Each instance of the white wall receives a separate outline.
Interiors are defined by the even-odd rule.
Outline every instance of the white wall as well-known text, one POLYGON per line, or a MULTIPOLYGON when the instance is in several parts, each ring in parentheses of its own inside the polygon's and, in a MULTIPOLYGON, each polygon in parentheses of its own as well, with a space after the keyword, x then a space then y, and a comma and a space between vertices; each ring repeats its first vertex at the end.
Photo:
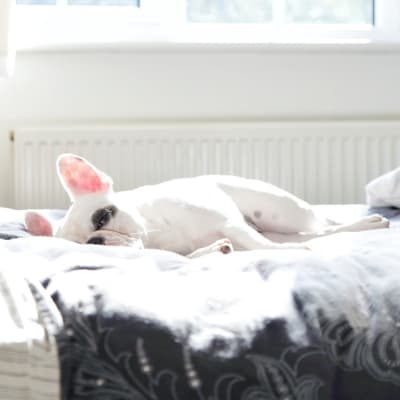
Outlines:
POLYGON ((196 48, 174 46, 170 47, 102 49, 18 53, 14 78, 0 81, 0 206, 12 206, 12 146, 8 137, 9 131, 22 126, 54 124, 102 122, 119 123, 149 120, 256 120, 260 121, 283 120, 400 119, 400 47, 379 45, 359 47, 350 44, 343 49, 337 46, 308 46, 298 47, 289 45, 284 47, 255 46, 250 49, 239 46, 226 46, 222 49, 204 46, 196 48))

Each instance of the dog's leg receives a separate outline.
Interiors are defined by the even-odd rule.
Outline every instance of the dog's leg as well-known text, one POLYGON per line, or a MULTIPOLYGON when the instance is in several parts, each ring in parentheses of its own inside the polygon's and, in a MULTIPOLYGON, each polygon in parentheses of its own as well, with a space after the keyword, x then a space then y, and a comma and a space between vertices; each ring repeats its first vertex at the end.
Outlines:
POLYGON ((263 236, 274 242, 284 243, 291 242, 303 242, 341 232, 355 232, 378 229, 384 229, 389 227, 390 223, 387 219, 377 214, 364 217, 351 223, 342 224, 329 221, 328 224, 317 231, 313 232, 302 232, 291 234, 282 234, 274 232, 262 232, 263 236))
POLYGON ((317 235, 320 236, 328 235, 333 233, 346 232, 356 232, 368 230, 389 228, 390 223, 387 219, 378 214, 374 214, 362 218, 354 222, 346 224, 333 224, 323 228, 321 231, 317 232, 317 235))
POLYGON ((221 230, 223 235, 229 238, 232 242, 234 247, 243 250, 271 249, 273 250, 298 249, 309 250, 309 247, 303 243, 276 243, 269 240, 245 223, 231 224, 225 224, 221 230))
POLYGON ((195 258, 203 256, 210 253, 219 252, 226 254, 233 252, 233 246, 230 240, 225 238, 226 239, 221 239, 208 246, 198 249, 186 256, 189 258, 195 258))

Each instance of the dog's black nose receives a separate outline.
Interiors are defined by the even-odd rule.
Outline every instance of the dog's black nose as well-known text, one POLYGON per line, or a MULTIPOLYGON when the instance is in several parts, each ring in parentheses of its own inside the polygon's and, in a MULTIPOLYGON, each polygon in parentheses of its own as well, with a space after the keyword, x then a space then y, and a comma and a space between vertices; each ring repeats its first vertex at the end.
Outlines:
POLYGON ((105 243, 105 239, 103 237, 99 236, 95 236, 91 238, 87 241, 87 244, 89 244, 104 245, 105 243))

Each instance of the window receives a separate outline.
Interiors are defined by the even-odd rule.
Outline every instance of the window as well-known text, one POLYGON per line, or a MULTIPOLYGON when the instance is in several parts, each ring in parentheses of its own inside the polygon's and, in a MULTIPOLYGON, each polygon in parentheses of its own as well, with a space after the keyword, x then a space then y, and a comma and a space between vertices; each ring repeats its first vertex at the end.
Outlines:
POLYGON ((15 15, 15 27, 14 36, 17 48, 42 47, 42 46, 78 44, 106 43, 110 42, 154 40, 158 30, 157 26, 160 20, 158 11, 154 4, 160 0, 16 0, 15 15))
POLYGON ((17 0, 17 4, 42 5, 54 5, 58 4, 77 5, 105 6, 131 6, 140 7, 140 0, 68 0, 65 2, 59 2, 56 0, 17 0))
POLYGON ((188 20, 193 22, 246 23, 272 23, 277 20, 287 23, 348 24, 373 24, 373 19, 374 1, 368 0, 288 0, 284 1, 262 0, 227 0, 223 1, 203 0, 189 0, 187 6, 187 10, 188 20))
POLYGON ((400 2, 395 0, 215 0, 16 0, 17 4, 16 10, 17 20, 16 36, 18 46, 85 43, 130 42, 227 42, 238 43, 299 42, 360 42, 398 40, 400 36, 400 2))

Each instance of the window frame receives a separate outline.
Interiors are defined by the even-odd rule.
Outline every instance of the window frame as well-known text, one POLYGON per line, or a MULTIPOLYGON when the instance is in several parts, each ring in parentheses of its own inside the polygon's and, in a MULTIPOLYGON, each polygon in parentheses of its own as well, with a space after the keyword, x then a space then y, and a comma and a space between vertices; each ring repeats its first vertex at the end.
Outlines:
POLYGON ((57 0, 62 4, 56 5, 16 5, 13 36, 16 49, 34 49, 34 48, 108 44, 160 44, 175 43, 228 44, 305 44, 309 43, 330 44, 354 43, 361 44, 385 42, 400 42, 400 2, 396 0, 375 0, 375 13, 374 24, 344 25, 332 24, 282 24, 281 18, 274 16, 274 22, 270 24, 249 24, 193 23, 185 21, 185 0, 175 0, 176 8, 169 8, 166 0, 141 0, 139 9, 135 6, 96 6, 66 5, 66 0, 57 0))

